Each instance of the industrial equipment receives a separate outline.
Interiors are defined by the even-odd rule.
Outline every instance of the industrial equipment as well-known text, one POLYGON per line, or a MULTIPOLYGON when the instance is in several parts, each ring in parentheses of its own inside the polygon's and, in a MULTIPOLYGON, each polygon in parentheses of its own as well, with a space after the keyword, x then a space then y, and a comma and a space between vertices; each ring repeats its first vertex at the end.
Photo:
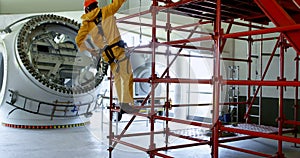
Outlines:
POLYGON ((1 88, 0 97, 0 115, 4 124, 27 126, 47 127, 50 125, 66 125, 81 124, 88 121, 88 118, 96 107, 96 97, 103 79, 107 70, 107 66, 102 62, 98 63, 99 60, 94 58, 87 52, 79 53, 75 41, 75 37, 80 26, 76 21, 61 16, 48 14, 28 17, 21 19, 1 30, 0 49, 0 90, 1 88))

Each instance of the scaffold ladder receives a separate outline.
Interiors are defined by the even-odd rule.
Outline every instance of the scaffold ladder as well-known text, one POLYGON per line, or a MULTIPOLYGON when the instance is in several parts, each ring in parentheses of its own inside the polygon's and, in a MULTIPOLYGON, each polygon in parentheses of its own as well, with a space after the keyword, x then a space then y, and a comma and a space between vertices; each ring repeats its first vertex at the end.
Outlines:
MULTIPOLYGON (((230 104, 229 107, 229 112, 231 115, 231 122, 237 122, 239 121, 238 116, 239 118, 239 108, 238 104, 234 104, 238 102, 239 102, 239 86, 237 85, 229 85, 228 88, 228 102, 233 104, 230 104)), ((239 80, 239 66, 231 65, 233 66, 228 66, 228 79, 231 80, 239 80)))

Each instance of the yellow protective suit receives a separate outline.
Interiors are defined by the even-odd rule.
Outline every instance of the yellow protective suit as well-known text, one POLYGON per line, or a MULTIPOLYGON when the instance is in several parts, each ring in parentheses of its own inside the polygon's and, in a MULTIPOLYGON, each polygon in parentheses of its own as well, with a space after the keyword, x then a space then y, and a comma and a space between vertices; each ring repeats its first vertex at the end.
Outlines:
MULTIPOLYGON (((92 38, 93 42, 97 47, 102 49, 106 45, 111 45, 121 40, 119 29, 118 29, 114 15, 126 0, 114 0, 112 3, 102 8, 96 8, 90 12, 82 15, 81 20, 82 18, 82 23, 75 40, 80 51, 89 50, 85 43, 85 41, 88 35, 92 38), (98 29, 94 21, 97 17, 97 16, 101 9, 102 15, 102 21, 101 23, 104 34, 105 37, 98 33, 98 29)), ((130 62, 128 62, 129 58, 125 60, 123 60, 117 64, 113 62, 110 64, 112 72, 114 76, 114 81, 117 93, 118 99, 120 103, 131 103, 133 106, 133 79, 132 68, 130 62), (116 71, 118 66, 119 66, 119 71, 116 71)), ((125 56, 125 49, 121 47, 116 46, 112 48, 113 54, 117 60, 123 59, 125 56)), ((107 63, 109 60, 105 52, 102 52, 102 57, 107 63)))

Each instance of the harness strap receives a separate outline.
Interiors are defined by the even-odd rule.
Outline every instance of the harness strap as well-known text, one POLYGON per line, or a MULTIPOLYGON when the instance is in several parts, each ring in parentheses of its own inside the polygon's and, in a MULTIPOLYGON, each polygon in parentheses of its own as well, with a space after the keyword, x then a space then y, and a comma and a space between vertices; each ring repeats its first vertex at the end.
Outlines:
MULTIPOLYGON (((104 47, 104 51, 109 61, 107 62, 110 64, 114 62, 118 65, 117 68, 117 73, 119 70, 119 62, 121 62, 128 58, 127 54, 123 59, 119 60, 121 61, 116 60, 116 57, 114 56, 112 48, 118 46, 124 49, 127 44, 122 40, 119 41, 111 45, 109 45, 107 44, 107 40, 104 34, 104 33, 101 22, 102 22, 102 10, 100 10, 97 16, 97 17, 94 21, 98 29, 98 33, 103 37, 104 44, 107 45, 104 47)), ((128 72, 128 67, 127 69, 128 72)), ((128 64, 126 65, 128 66, 128 64)), ((129 60, 128 61, 129 63, 129 60)))
POLYGON ((119 63, 124 61, 127 60, 127 66, 126 70, 127 68, 127 73, 129 73, 129 63, 130 65, 129 60, 129 56, 127 55, 122 59, 121 59, 116 62, 117 66, 116 71, 118 73, 120 69, 120 64, 119 63))
POLYGON ((96 25, 98 29, 98 33, 105 38, 104 33, 101 22, 102 22, 102 10, 100 9, 99 13, 98 13, 96 18, 95 18, 94 22, 96 25))
POLYGON ((112 62, 116 62, 117 63, 118 61, 118 59, 117 61, 113 53, 112 48, 116 47, 117 46, 122 47, 120 48, 125 48, 126 44, 123 40, 121 40, 111 45, 105 47, 104 51, 109 60, 109 64, 114 63, 112 62))

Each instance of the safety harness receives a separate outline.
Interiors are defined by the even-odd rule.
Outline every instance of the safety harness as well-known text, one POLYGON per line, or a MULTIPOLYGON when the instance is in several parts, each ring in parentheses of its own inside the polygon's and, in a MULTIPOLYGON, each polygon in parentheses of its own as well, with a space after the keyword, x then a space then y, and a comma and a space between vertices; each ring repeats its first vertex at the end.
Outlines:
MULTIPOLYGON (((103 42, 105 46, 103 46, 105 47, 101 50, 105 52, 106 56, 107 56, 109 61, 108 60, 109 64, 110 64, 114 62, 118 64, 121 60, 119 62, 114 55, 113 51, 112 50, 113 48, 117 46, 123 48, 124 48, 128 45, 122 40, 121 40, 111 45, 108 45, 107 40, 107 39, 104 34, 103 28, 101 23, 102 19, 102 11, 100 10, 98 14, 96 20, 95 18, 94 22, 96 25, 98 29, 98 33, 103 37, 103 42)), ((125 58, 127 58, 126 55, 125 58)))
POLYGON ((111 45, 107 45, 104 49, 104 51, 109 60, 109 64, 113 63, 113 62, 117 63, 118 61, 115 57, 113 53, 112 47, 113 48, 117 46, 123 48, 125 48, 127 46, 125 42, 122 40, 119 41, 111 45))

